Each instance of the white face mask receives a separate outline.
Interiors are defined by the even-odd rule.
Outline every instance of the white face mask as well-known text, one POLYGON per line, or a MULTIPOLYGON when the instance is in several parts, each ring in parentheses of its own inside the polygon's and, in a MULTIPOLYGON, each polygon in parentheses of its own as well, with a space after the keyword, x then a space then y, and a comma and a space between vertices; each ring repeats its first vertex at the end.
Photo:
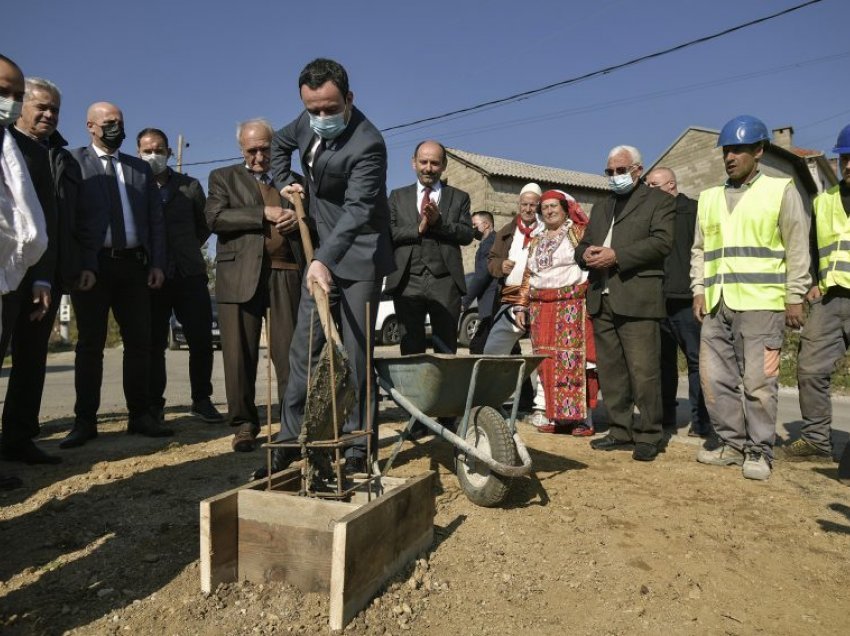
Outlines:
POLYGON ((17 121, 20 116, 22 108, 22 101, 15 101, 14 99, 0 96, 0 125, 5 126, 12 124, 17 121))
POLYGON ((142 159, 149 163, 150 166, 154 175, 160 175, 167 167, 168 156, 166 155, 154 153, 146 153, 141 155, 142 159))
POLYGON ((626 194, 632 190, 634 186, 634 182, 630 173, 628 171, 626 174, 609 176, 609 188, 616 194, 621 195, 626 194))

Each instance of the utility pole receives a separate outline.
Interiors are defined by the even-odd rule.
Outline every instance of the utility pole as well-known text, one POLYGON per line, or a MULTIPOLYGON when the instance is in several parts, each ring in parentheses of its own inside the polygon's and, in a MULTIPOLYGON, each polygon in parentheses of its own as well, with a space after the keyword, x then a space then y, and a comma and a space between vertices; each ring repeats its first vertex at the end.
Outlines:
MULTIPOLYGON (((176 171, 182 173, 183 156, 184 142, 184 138, 182 133, 178 134, 177 145, 176 171)), ((188 143, 184 145, 188 148, 188 143)))

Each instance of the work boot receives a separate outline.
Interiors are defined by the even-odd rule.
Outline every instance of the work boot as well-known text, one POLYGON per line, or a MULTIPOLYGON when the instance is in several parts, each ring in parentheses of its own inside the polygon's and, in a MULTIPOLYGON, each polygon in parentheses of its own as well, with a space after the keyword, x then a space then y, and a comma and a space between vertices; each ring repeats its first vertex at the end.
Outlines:
POLYGON ((766 480, 770 477, 771 471, 770 464, 764 454, 759 451, 755 451, 751 450, 746 453, 746 457, 743 463, 743 476, 748 479, 759 480, 766 480))
POLYGON ((789 444, 778 448, 778 453, 781 459, 790 462, 801 462, 806 461, 824 463, 833 463, 832 453, 819 448, 804 438, 802 437, 789 444))
POLYGON ((726 444, 722 444, 713 450, 705 449, 700 449, 696 457, 697 461, 704 464, 721 466, 736 465, 740 466, 744 464, 744 454, 741 452, 726 444))

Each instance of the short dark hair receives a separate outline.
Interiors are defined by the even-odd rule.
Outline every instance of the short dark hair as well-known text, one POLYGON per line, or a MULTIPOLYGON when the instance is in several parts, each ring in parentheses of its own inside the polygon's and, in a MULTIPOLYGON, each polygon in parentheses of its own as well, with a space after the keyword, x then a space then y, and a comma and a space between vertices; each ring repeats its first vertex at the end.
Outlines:
POLYGON ((494 227, 494 218, 492 213, 486 210, 475 211, 471 216, 473 217, 480 216, 485 218, 489 223, 491 227, 494 227))
POLYGON ((299 90, 305 85, 312 90, 316 90, 328 81, 332 82, 339 90, 344 100, 350 91, 349 86, 349 81, 347 73, 343 66, 337 62, 333 60, 325 58, 317 58, 307 64, 301 72, 299 76, 298 83, 299 90))
POLYGON ((168 138, 166 134, 161 129, 150 127, 148 127, 141 130, 136 137, 137 141, 137 147, 139 146, 142 138, 149 135, 157 135, 161 137, 165 143, 166 148, 170 147, 168 138))
POLYGON ((445 165, 447 164, 447 154, 445 146, 441 143, 434 140, 429 140, 427 139, 422 141, 417 144, 414 150, 413 159, 416 159, 419 150, 424 143, 433 143, 437 144, 440 148, 442 153, 442 164, 445 165))
POLYGON ((8 57, 0 53, 0 61, 4 62, 10 65, 19 71, 23 75, 22 69, 20 67, 15 61, 8 57))

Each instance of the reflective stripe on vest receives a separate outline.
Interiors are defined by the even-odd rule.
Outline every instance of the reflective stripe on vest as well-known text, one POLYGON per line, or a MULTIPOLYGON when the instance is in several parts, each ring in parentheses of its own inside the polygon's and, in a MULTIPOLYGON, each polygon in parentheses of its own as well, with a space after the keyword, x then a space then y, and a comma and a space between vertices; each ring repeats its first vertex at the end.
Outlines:
POLYGON ((822 293, 826 293, 829 287, 839 286, 850 290, 850 221, 842 203, 839 186, 835 186, 815 197, 814 209, 818 249, 818 285, 822 293))
POLYGON ((755 180, 738 202, 732 213, 728 211, 724 186, 709 188, 700 194, 698 206, 698 220, 704 241, 704 278, 706 310, 710 311, 719 303, 721 296, 728 307, 734 310, 785 310, 786 282, 785 248, 780 235, 778 221, 783 194, 791 179, 769 177, 763 174, 755 180))

